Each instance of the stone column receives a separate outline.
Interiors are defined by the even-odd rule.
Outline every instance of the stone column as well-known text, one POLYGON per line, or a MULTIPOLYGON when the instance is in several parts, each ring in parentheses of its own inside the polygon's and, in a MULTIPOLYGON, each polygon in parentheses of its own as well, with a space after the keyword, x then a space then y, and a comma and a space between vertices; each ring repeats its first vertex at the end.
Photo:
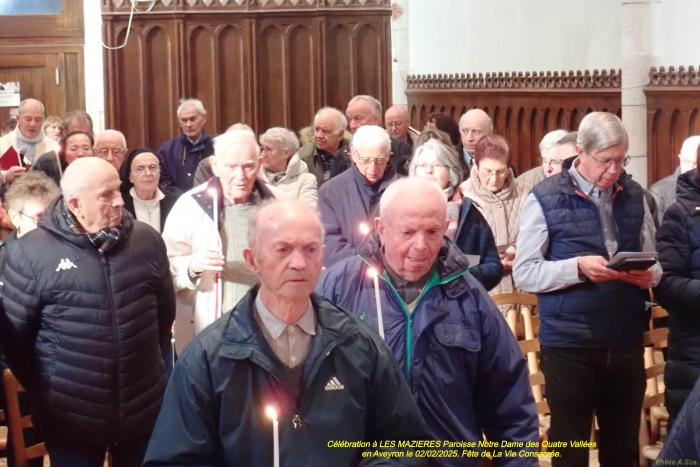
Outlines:
POLYGON ((621 89, 622 118, 629 135, 629 146, 628 153, 633 160, 627 169, 642 186, 647 186, 647 141, 646 100, 643 89, 648 82, 648 75, 652 62, 652 25, 653 5, 658 3, 662 0, 620 0, 622 7, 622 66, 621 89))
POLYGON ((409 43, 408 20, 408 14, 409 0, 394 0, 391 2, 393 11, 391 22, 392 60, 392 100, 393 104, 407 104, 405 92, 406 88, 406 78, 408 74, 409 66, 409 43))

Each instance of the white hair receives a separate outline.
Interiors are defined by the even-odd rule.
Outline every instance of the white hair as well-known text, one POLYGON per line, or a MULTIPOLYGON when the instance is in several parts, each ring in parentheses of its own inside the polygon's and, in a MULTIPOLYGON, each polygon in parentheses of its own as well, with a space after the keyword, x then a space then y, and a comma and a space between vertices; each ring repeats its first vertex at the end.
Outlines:
POLYGON ((428 154, 434 154, 438 163, 447 167, 450 175, 449 185, 453 188, 460 184, 462 180, 463 174, 461 166, 459 162, 459 157, 455 150, 436 139, 429 139, 424 143, 417 147, 409 165, 409 176, 415 176, 418 163, 421 157, 428 154))
MULTIPOLYGON (((439 203, 442 210, 446 212, 447 206, 447 201, 443 191, 434 181, 426 178, 410 176, 410 177, 402 178, 392 183, 384 192, 380 200, 379 207, 379 217, 386 220, 388 212, 394 205, 410 203, 415 199, 421 199, 434 194, 439 203)), ((442 220, 446 219, 446 213, 445 216, 442 220)))
POLYGON ((619 144, 623 144, 626 148, 628 145, 628 136, 625 128, 620 118, 614 114, 607 112, 591 112, 582 119, 578 129, 577 140, 577 144, 581 146, 585 152, 589 154, 594 151, 600 151, 619 144))
POLYGON ((541 155, 555 147, 561 144, 559 141, 570 133, 566 130, 561 129, 557 129, 547 133, 542 139, 539 144, 539 150, 541 155))
POLYGON ((382 118, 382 106, 379 100, 372 96, 368 95, 357 95, 350 99, 347 106, 349 106, 357 102, 362 101, 367 102, 370 106, 372 110, 374 116, 382 118))
POLYGON ((298 150, 299 146, 299 141, 295 134, 287 128, 279 127, 272 127, 260 136, 260 143, 263 144, 269 143, 281 149, 289 151, 292 154, 298 150))
POLYGON ((242 144, 248 144, 252 146, 254 150, 256 158, 256 162, 260 154, 260 148, 258 144, 254 133, 245 129, 233 129, 222 134, 216 137, 213 142, 215 156, 219 156, 231 148, 232 146, 242 144))
POLYGON ((344 131, 348 124, 346 116, 339 110, 333 107, 326 106, 317 111, 315 115, 312 123, 312 127, 316 127, 316 121, 322 114, 326 113, 330 113, 335 119, 336 123, 335 127, 335 131, 338 132, 344 131))
POLYGON ((205 117, 207 113, 201 100, 196 98, 183 98, 179 100, 179 105, 176 112, 177 117, 180 118, 182 113, 184 112, 187 107, 193 107, 198 114, 205 117))
POLYGON ((353 148, 360 153, 370 147, 383 146, 387 152, 391 152, 391 140, 389 135, 385 129, 379 126, 373 125, 364 125, 356 130, 353 136, 351 143, 353 148))

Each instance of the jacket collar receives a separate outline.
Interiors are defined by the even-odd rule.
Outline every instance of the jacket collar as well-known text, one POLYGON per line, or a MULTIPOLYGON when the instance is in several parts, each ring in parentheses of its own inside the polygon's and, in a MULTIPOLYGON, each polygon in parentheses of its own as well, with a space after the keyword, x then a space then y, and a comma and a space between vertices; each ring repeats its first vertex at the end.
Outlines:
MULTIPOLYGON (((212 177, 206 184, 199 186, 199 189, 193 192, 191 196, 199 205, 207 215, 212 216, 213 210, 213 205, 212 198, 209 194, 209 189, 214 188, 218 196, 217 201, 217 205, 219 217, 223 211, 224 202, 223 193, 221 182, 219 177, 212 177)), ((270 190, 261 179, 256 178, 252 191, 258 193, 261 199, 274 199, 275 197, 270 190)))
POLYGON ((696 215, 700 214, 700 181, 697 169, 694 169, 683 174, 679 175, 676 189, 677 201, 685 207, 692 215, 696 215))
MULTIPOLYGON (((222 340, 221 355, 225 357, 236 359, 245 359, 250 358, 255 354, 264 355, 267 345, 264 338, 253 317, 255 300, 259 291, 259 285, 255 285, 226 317, 227 321, 222 340)), ((316 314, 317 332, 308 355, 306 364, 310 364, 319 357, 322 350, 328 348, 329 344, 337 343, 355 334, 358 330, 357 324, 348 314, 317 294, 312 294, 311 299, 312 305, 316 314)))

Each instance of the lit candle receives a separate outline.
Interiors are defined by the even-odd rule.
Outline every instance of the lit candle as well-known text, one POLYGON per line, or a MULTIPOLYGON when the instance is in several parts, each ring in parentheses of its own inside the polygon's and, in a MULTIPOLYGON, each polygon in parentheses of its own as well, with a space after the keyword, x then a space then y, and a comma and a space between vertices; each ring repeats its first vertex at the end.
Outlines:
POLYGON ((380 296, 379 289, 379 281, 378 277, 379 275, 377 269, 370 267, 368 270, 368 275, 373 279, 375 295, 375 301, 377 316, 377 320, 378 330, 380 335, 384 340, 383 318, 381 306, 380 296))
POLYGON ((359 224, 358 228, 361 234, 365 236, 370 232, 370 228, 368 224, 363 222, 359 224))
POLYGON ((267 406, 265 410, 267 417, 271 419, 273 424, 273 452, 274 460, 273 467, 279 467, 279 427, 276 409, 271 406, 267 406))

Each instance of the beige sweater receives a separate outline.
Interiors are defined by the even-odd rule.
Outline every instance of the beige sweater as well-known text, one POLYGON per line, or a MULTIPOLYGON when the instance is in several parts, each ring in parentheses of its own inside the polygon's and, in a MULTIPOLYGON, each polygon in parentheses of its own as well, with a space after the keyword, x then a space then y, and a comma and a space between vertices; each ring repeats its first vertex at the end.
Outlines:
MULTIPOLYGON (((508 176, 502 189, 498 193, 493 193, 480 186, 476 165, 471 170, 469 178, 460 185, 461 190, 463 195, 469 198, 484 217, 491 228, 497 246, 515 245, 518 233, 519 217, 521 207, 528 195, 531 187, 515 179, 511 171, 508 176)), ((490 291, 491 294, 515 291, 512 275, 508 271, 497 286, 490 291)))

